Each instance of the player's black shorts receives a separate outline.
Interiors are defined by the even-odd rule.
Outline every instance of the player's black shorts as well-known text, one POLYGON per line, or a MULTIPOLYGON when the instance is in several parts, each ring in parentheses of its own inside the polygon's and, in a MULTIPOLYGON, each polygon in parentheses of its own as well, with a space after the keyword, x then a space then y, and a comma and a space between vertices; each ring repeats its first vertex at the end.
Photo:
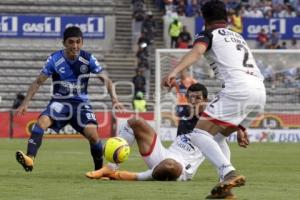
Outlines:
POLYGON ((50 128, 57 132, 67 124, 70 123, 71 126, 77 131, 83 134, 83 131, 87 124, 92 123, 97 125, 95 114, 93 113, 91 105, 87 102, 79 102, 59 101, 51 100, 47 106, 46 110, 45 110, 41 113, 41 117, 43 115, 49 116, 53 121, 53 124, 48 128, 50 128))

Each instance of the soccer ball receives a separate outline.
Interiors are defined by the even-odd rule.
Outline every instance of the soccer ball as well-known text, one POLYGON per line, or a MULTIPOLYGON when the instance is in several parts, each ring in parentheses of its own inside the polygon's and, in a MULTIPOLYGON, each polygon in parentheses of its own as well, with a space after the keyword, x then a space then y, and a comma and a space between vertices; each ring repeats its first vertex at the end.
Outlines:
POLYGON ((118 137, 112 137, 107 140, 104 147, 104 156, 107 161, 114 163, 121 163, 127 160, 130 153, 130 148, 126 140, 122 138, 118 137))

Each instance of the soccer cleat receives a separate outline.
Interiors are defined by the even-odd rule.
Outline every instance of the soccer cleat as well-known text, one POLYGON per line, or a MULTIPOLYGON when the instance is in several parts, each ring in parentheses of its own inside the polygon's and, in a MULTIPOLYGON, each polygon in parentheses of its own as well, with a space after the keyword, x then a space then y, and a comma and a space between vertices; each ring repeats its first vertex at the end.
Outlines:
POLYGON ((220 194, 214 194, 216 195, 211 194, 206 197, 206 199, 237 199, 237 197, 233 194, 231 190, 226 191, 228 192, 224 192, 220 194))
POLYGON ((104 177, 108 177, 108 175, 113 173, 116 172, 107 166, 102 167, 101 169, 94 171, 88 172, 84 175, 88 178, 93 179, 102 179, 104 177))
POLYGON ((34 163, 33 159, 25 154, 21 151, 17 151, 16 154, 16 158, 17 162, 21 164, 23 166, 24 170, 28 172, 33 170, 33 167, 34 163))
POLYGON ((246 180, 244 176, 238 175, 236 171, 234 170, 232 171, 231 171, 225 176, 223 181, 219 183, 211 190, 211 194, 215 196, 216 195, 221 195, 225 193, 230 191, 232 187, 239 187, 245 185, 246 180))

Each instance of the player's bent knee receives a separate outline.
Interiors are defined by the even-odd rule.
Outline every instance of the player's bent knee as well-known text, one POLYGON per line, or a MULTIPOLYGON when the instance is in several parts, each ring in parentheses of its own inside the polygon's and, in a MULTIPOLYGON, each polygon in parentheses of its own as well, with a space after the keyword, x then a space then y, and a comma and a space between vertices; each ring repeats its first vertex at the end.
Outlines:
POLYGON ((133 128, 134 134, 136 137, 137 138, 142 138, 146 135, 148 135, 154 131, 150 131, 152 130, 148 128, 150 127, 148 126, 146 121, 142 118, 135 117, 128 120, 128 124, 132 130, 133 128))
POLYGON ((174 181, 180 176, 182 171, 182 167, 180 163, 179 163, 173 159, 165 159, 165 160, 155 167, 153 171, 152 176, 155 180, 164 181, 174 181))
POLYGON ((132 118, 128 120, 128 123, 131 128, 138 127, 139 127, 144 124, 145 124, 145 120, 143 118, 139 117, 132 117, 132 118))
POLYGON ((37 121, 37 125, 41 128, 45 130, 46 129, 51 126, 52 122, 52 120, 49 116, 43 115, 42 116, 41 115, 37 121))

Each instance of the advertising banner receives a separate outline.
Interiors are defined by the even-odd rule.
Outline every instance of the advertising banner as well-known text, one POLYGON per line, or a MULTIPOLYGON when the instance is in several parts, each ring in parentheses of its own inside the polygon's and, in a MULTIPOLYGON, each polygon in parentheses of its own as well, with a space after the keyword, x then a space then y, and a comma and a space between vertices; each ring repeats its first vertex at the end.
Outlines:
POLYGON ((92 38, 105 39, 105 20, 104 16, 51 16, 29 15, 0 15, 0 37, 16 37, 39 38, 61 38, 63 34, 64 28, 71 26, 76 26, 80 27, 83 33, 85 38, 92 38))
MULTIPOLYGON (((262 115, 257 117, 252 123, 248 129, 249 138, 251 142, 267 142, 265 141, 274 142, 300 142, 300 114, 293 114, 271 113, 265 113, 262 115)), ((158 134, 162 140, 172 141, 176 137, 177 131, 178 119, 171 113, 164 112, 166 113, 162 113, 162 123, 158 134)), ((236 141, 236 134, 233 134, 229 139, 230 142, 236 141)), ((150 124, 154 124, 154 121, 150 122, 150 124)))
MULTIPOLYGON (((285 143, 289 142, 290 143, 300 143, 300 131, 296 129, 248 129, 248 135, 250 142, 270 142, 285 143)), ((228 139, 229 142, 236 142, 237 140, 236 133, 233 133, 228 139)))
MULTIPOLYGON (((266 113, 263 115, 258 117, 253 122, 248 130, 249 138, 251 142, 300 142, 300 114, 286 114, 266 113)), ((96 117, 99 126, 98 131, 100 137, 105 138, 113 136, 113 129, 114 123, 113 119, 115 119, 116 127, 116 134, 127 121, 131 117, 135 116, 134 113, 119 113, 113 116, 111 112, 95 112, 96 117)), ((22 116, 13 116, 13 138, 28 138, 33 125, 34 125, 40 113, 36 112, 29 112, 22 116)), ((163 141, 172 141, 176 137, 177 131, 177 122, 169 118, 165 119, 163 125, 157 133, 163 141)), ((45 137, 52 138, 73 138, 82 137, 80 133, 77 133, 70 125, 66 125, 58 134, 49 128, 45 133, 45 137)), ((10 137, 10 112, 0 112, 0 138, 5 138, 10 137)), ((139 113, 139 116, 146 120, 154 129, 155 127, 154 115, 151 111, 146 113, 139 113)), ((236 142, 236 134, 232 134, 229 138, 229 142, 236 142)), ((164 117, 168 117, 165 112, 164 117)))
MULTIPOLYGON (((26 138, 30 136, 30 133, 33 125, 35 124, 38 117, 40 113, 36 112, 29 112, 22 116, 14 116, 13 125, 13 137, 16 138, 26 138)), ((112 132, 112 117, 110 112, 95 112, 96 117, 98 124, 98 133, 101 138, 106 138, 111 136, 112 132)), ((82 135, 76 131, 68 124, 57 133, 51 129, 46 130, 44 134, 46 138, 78 138, 82 137, 82 135)))
MULTIPOLYGON (((269 19, 261 18, 243 18, 243 34, 242 32, 243 37, 247 40, 254 40, 256 39, 258 34, 261 30, 262 28, 269 34, 274 30, 279 33, 281 39, 290 39, 294 38, 299 39, 300 37, 300 17, 295 17, 297 18, 273 18, 269 19)), ((198 33, 204 30, 204 23, 203 18, 199 17, 198 16, 195 20, 195 29, 196 33, 198 33)))
POLYGON ((8 112, 0 112, 0 138, 5 138, 9 137, 10 120, 10 113, 8 112))
POLYGON ((289 114, 271 113, 264 113, 263 115, 259 116, 254 120, 250 126, 250 128, 269 129, 300 129, 300 114, 289 114))

